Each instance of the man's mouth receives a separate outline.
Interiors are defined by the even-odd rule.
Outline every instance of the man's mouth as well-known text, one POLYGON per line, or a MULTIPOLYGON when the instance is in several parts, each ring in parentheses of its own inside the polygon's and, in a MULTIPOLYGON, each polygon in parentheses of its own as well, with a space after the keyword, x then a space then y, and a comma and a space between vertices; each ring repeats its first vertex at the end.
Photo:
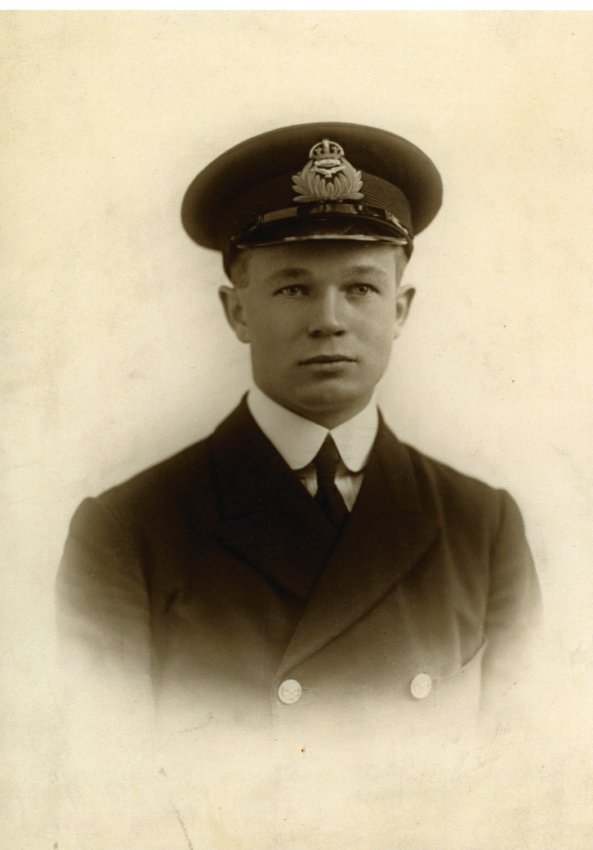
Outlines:
POLYGON ((301 365, 328 364, 347 362, 355 362, 354 358, 349 357, 345 355, 338 354, 334 355, 318 355, 298 362, 301 365))

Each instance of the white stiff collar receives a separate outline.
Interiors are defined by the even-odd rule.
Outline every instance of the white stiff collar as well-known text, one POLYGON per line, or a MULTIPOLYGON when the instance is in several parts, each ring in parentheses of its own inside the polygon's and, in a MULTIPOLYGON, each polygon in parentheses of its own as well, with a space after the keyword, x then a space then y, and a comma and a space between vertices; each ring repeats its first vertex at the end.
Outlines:
POLYGON ((292 470, 302 469, 310 464, 320 448, 328 433, 331 434, 345 466, 352 474, 361 471, 365 466, 377 433, 379 419, 376 402, 374 396, 364 409, 349 420, 331 430, 302 417, 283 407, 268 397, 256 386, 249 391, 247 402, 250 412, 258 425, 292 470))

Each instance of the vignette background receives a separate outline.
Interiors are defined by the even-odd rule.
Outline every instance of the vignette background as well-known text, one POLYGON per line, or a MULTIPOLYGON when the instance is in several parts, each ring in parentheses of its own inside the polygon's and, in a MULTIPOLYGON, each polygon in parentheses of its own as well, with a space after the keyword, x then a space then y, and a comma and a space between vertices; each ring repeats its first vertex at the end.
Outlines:
POLYGON ((195 247, 180 228, 179 207, 185 188, 200 168, 233 143, 276 126, 331 118, 390 128, 425 149, 444 174, 444 209, 418 242, 406 277, 419 291, 380 394, 384 414, 400 437, 453 466, 511 491, 522 509, 539 569, 547 613, 547 646, 555 686, 541 710, 550 726, 550 745, 529 794, 529 807, 515 810, 522 848, 589 848, 593 834, 590 723, 593 658, 591 343, 591 247, 593 19, 589 13, 28 12, 1 15, 3 136, 0 175, 5 212, 2 229, 4 355, 1 368, 5 446, 2 503, 6 513, 2 576, 2 669, 5 797, 12 802, 4 829, 7 848, 51 847, 54 839, 56 762, 53 705, 53 582, 70 516, 82 497, 99 492, 205 435, 233 407, 250 381, 246 348, 235 341, 224 321, 215 290, 225 281, 218 256, 195 247))

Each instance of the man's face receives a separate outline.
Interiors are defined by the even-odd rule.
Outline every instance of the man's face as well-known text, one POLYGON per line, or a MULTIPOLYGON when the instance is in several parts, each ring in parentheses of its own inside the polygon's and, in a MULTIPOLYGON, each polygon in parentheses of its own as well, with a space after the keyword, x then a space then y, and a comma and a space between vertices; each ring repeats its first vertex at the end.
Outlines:
POLYGON ((253 376, 260 389, 276 402, 302 416, 331 428, 350 418, 365 407, 387 366, 393 342, 405 321, 413 292, 398 285, 404 262, 401 250, 384 243, 327 242, 292 243, 251 249, 243 259, 244 267, 239 287, 221 287, 221 296, 229 322, 240 340, 250 344, 253 376))

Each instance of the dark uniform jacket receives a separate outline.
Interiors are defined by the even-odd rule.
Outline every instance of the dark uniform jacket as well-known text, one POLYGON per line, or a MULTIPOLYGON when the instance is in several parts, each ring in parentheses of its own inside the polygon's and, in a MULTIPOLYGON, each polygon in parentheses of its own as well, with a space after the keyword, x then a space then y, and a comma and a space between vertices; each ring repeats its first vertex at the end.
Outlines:
POLYGON ((244 401, 210 437, 102 495, 83 502, 73 518, 58 578, 59 621, 63 635, 101 664, 130 678, 149 677, 158 713, 184 716, 184 721, 198 726, 224 717, 226 721, 266 723, 282 712, 305 719, 342 711, 368 713, 369 703, 396 713, 413 727, 446 708, 456 718, 474 713, 489 692, 507 693, 522 674, 522 654, 539 608, 539 589, 518 509, 509 495, 458 473, 405 445, 381 422, 357 501, 339 539, 309 494, 257 426, 244 401))
POLYGON ((375 805, 379 787, 389 816, 408 817, 416 824, 409 800, 433 807, 442 787, 462 788, 444 743, 461 740, 459 765, 470 751, 463 738, 485 703, 510 696, 525 674, 525 652, 539 609, 539 589, 518 510, 509 495, 458 473, 401 443, 381 421, 358 498, 339 540, 315 502, 253 420, 244 401, 210 437, 97 498, 84 501, 73 518, 57 582, 59 623, 71 675, 68 705, 74 704, 79 726, 67 749, 77 763, 65 799, 78 801, 63 819, 70 830, 76 818, 84 820, 68 847, 87 846, 99 827, 113 831, 95 846, 161 847, 223 847, 220 830, 239 836, 261 835, 245 839, 245 848, 288 846, 280 831, 340 791, 340 777, 349 791, 315 844, 318 826, 307 831, 307 848, 324 848, 342 823, 347 846, 359 847, 346 825, 358 805, 375 805), (139 730, 148 710, 156 719, 157 762, 140 763, 136 756, 144 747, 139 730), (91 817, 101 786, 110 813, 119 801, 120 818, 91 817), (150 792, 158 802, 150 813, 147 776, 160 784, 150 792))

